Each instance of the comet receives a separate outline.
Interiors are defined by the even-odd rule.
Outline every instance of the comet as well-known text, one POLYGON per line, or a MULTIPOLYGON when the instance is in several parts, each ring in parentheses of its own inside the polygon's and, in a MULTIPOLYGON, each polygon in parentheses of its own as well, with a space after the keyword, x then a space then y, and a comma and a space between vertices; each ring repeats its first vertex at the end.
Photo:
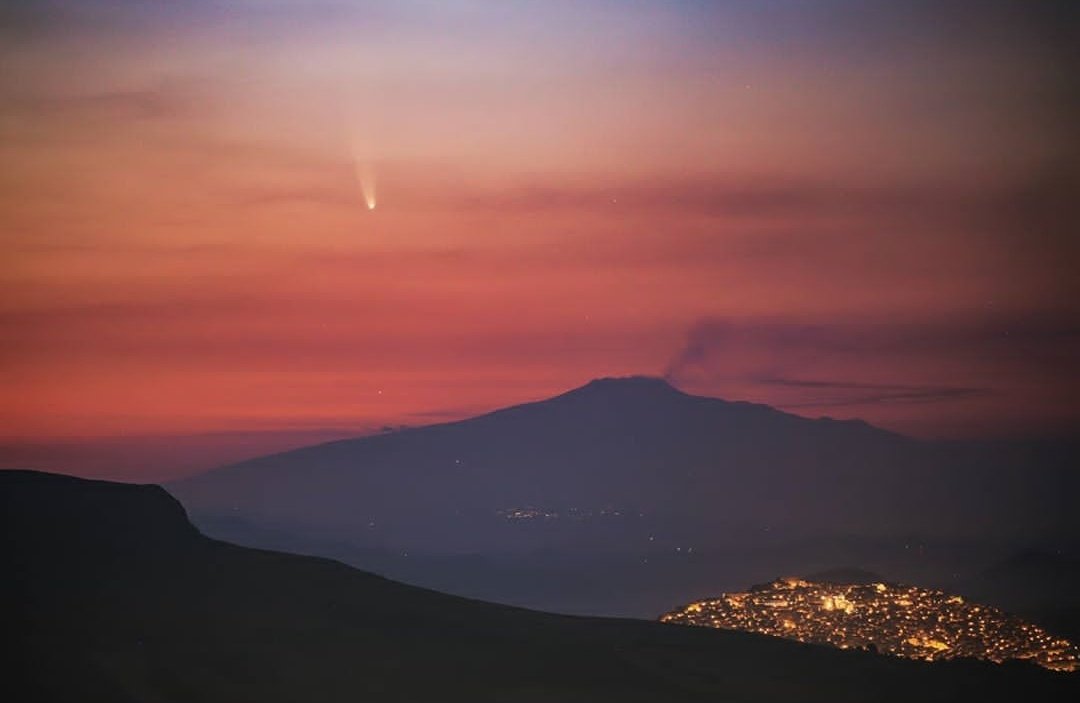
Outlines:
POLYGON ((376 195, 376 180, 374 170, 370 165, 362 165, 357 167, 360 172, 358 177, 362 195, 368 210, 374 210, 377 204, 376 195))
POLYGON ((376 193, 376 179, 374 169, 370 164, 364 163, 357 161, 357 177, 363 199, 369 211, 375 209, 377 204, 376 193))
POLYGON ((373 164, 365 158, 358 145, 354 142, 352 153, 356 175, 362 198, 368 210, 374 210, 377 204, 376 193, 376 176, 373 164))

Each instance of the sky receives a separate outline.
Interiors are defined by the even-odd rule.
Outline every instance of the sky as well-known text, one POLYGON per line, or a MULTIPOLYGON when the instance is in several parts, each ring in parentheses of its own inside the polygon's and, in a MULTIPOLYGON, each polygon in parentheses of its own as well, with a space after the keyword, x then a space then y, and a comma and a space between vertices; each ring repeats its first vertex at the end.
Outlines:
POLYGON ((1080 147, 1073 133, 1080 114, 1078 10, 1068 2, 984 0, 706 2, 687 0, 411 0, 237 0, 0 2, 0 385, 0 464, 157 480, 267 451, 397 426, 430 424, 549 396, 602 376, 658 374, 688 392, 765 403, 803 415, 854 418, 923 438, 1071 437, 1079 426, 1080 354, 1080 147))

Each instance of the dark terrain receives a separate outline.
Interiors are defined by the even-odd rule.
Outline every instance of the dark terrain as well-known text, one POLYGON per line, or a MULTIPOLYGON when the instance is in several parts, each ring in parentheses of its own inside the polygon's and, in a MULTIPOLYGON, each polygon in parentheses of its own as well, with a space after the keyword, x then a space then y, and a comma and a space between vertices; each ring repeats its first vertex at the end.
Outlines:
MULTIPOLYGON (((761 405, 689 395, 654 377, 601 379, 551 399, 509 408, 467 420, 333 442, 258 458, 167 485, 208 535, 245 545, 329 557, 406 582, 474 598, 567 613, 654 617, 680 603, 785 575, 849 566, 880 573, 889 579, 951 589, 964 588, 992 565, 1028 548, 1075 553, 1080 544, 1080 513, 1074 509, 1080 490, 1076 447, 1062 443, 923 442, 858 422, 803 418, 761 405)), ((1057 608, 1060 601, 1023 602, 999 601, 1000 607, 1057 608)))
POLYGON ((557 616, 472 601, 399 584, 328 560, 242 548, 203 537, 188 521, 182 507, 160 487, 115 484, 33 472, 0 471, 0 513, 2 517, 4 630, 13 654, 6 659, 5 688, 22 701, 444 701, 448 700, 595 701, 800 701, 1071 700, 1079 690, 1080 677, 1044 672, 1026 664, 999 666, 970 662, 926 665, 862 652, 838 651, 758 636, 634 621, 557 616))

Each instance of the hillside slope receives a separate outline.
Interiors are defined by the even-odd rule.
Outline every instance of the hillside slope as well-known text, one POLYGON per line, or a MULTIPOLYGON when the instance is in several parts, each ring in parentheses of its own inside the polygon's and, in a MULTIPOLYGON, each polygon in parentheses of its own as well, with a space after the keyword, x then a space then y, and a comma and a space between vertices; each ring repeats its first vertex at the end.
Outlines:
POLYGON ((750 635, 699 630, 651 623, 556 616, 465 600, 391 582, 326 560, 240 548, 202 537, 186 520, 181 507, 158 487, 120 485, 38 473, 0 471, 0 504, 3 526, 5 628, 17 654, 6 680, 26 692, 22 700, 141 701, 352 701, 541 700, 577 701, 718 700, 773 701, 958 700, 1005 692, 1053 701, 1076 691, 1075 679, 1021 666, 999 667, 969 663, 925 665, 857 652, 841 652, 750 635))

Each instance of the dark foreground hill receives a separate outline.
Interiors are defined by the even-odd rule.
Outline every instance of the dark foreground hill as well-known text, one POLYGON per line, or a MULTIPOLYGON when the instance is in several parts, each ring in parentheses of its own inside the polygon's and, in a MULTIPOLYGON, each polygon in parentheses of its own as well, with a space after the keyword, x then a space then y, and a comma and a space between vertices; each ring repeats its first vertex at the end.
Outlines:
POLYGON ((972 662, 929 664, 903 661, 862 652, 842 652, 758 636, 643 622, 555 616, 462 599, 395 583, 327 560, 241 548, 202 537, 187 521, 182 507, 158 487, 113 484, 31 472, 0 472, 4 630, 9 646, 4 683, 22 701, 376 701, 716 701, 1008 700, 1066 700, 1077 691, 1077 677, 1041 671, 1027 664, 1002 667, 972 662))
POLYGON ((654 617, 682 602, 785 573, 812 572, 842 562, 917 583, 938 582, 968 568, 977 569, 1024 545, 1049 545, 1080 536, 1080 514, 1073 508, 1080 481, 1072 456, 1059 447, 920 442, 857 422, 802 418, 761 405, 689 395, 656 378, 600 379, 559 396, 462 421, 319 445, 251 460, 168 485, 206 534, 246 545, 327 556, 404 581, 472 597, 563 612, 654 617))

